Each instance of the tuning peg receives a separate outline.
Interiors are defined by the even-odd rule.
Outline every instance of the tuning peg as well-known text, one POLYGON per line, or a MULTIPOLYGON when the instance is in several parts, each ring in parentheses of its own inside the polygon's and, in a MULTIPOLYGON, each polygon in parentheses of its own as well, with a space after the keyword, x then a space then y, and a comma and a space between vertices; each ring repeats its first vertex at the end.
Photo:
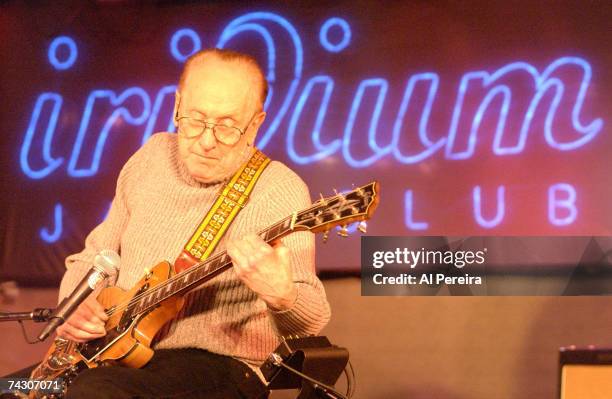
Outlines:
POLYGON ((367 225, 366 221, 361 221, 358 225, 357 229, 362 233, 366 233, 367 231, 367 225))
POLYGON ((320 202, 324 205, 328 204, 327 203, 327 202, 322 194, 323 193, 319 193, 320 198, 320 202))
POLYGON ((337 234, 342 237, 346 237, 348 236, 348 232, 347 227, 348 226, 344 225, 342 227, 341 225, 339 232, 338 230, 337 234))
POLYGON ((329 237, 329 231, 325 231, 323 235, 323 243, 326 243, 329 237))

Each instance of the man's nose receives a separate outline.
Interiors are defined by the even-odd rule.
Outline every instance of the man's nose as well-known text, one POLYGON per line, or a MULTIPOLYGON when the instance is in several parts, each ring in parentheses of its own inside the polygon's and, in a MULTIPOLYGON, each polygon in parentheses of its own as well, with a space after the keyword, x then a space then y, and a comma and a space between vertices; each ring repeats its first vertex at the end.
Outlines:
POLYGON ((214 126, 207 125, 203 130, 202 134, 198 139, 198 143, 203 149, 207 151, 215 148, 217 143, 214 133, 214 126))

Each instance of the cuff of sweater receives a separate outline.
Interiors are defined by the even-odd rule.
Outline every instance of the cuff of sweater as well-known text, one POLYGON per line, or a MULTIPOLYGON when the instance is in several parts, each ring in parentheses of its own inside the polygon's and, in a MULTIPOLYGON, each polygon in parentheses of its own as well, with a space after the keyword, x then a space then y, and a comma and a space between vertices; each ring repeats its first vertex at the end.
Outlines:
POLYGON ((319 298, 312 298, 308 293, 308 287, 304 287, 298 282, 296 300, 291 308, 283 310, 278 310, 268 307, 268 311, 274 320, 278 331, 281 335, 292 334, 316 334, 321 327, 322 321, 325 318, 323 314, 319 314, 315 311, 320 308, 316 304, 319 298))

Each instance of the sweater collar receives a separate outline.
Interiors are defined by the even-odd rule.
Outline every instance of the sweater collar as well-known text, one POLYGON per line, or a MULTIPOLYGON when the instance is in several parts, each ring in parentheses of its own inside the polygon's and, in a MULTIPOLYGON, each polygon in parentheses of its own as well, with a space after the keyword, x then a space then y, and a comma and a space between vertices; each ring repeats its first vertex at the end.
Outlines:
POLYGON ((231 176, 220 180, 206 183, 201 182, 194 178, 189 172, 186 166, 180 157, 177 156, 176 162, 179 175, 184 182, 191 186, 201 188, 213 188, 217 187, 221 185, 225 185, 230 180, 231 176))

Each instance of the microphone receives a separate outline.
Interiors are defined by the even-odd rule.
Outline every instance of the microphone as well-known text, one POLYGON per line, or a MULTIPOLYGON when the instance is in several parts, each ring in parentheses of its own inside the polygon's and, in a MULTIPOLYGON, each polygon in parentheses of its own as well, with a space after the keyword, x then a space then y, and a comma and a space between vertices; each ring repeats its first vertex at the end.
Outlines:
POLYGON ((51 317, 49 322, 38 337, 38 341, 43 341, 59 327, 94 290, 100 286, 105 280, 111 276, 116 277, 120 262, 120 258, 118 254, 111 250, 102 250, 94 257, 93 266, 70 295, 63 299, 56 309, 51 317))

